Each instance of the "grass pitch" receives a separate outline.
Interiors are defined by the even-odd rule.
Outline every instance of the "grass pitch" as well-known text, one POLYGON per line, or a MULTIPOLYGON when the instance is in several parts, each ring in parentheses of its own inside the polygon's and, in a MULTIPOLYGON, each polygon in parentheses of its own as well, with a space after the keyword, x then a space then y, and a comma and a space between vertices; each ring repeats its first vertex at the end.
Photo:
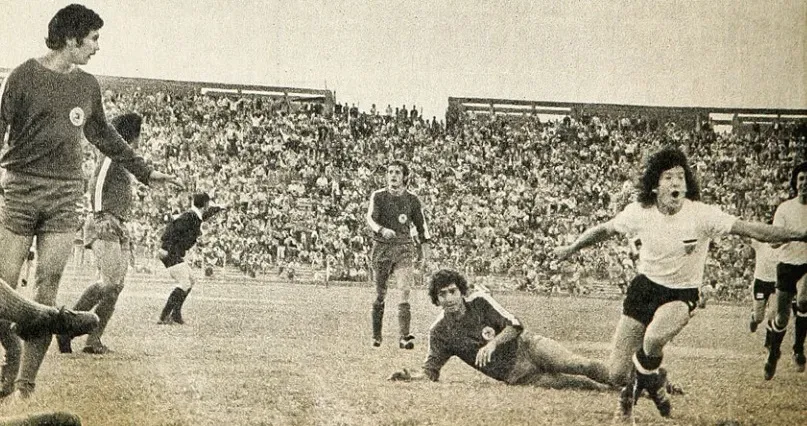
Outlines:
MULTIPOLYGON (((74 339, 72 356, 59 354, 54 342, 41 370, 33 399, 0 403, 0 415, 15 415, 62 408, 81 415, 86 425, 558 425, 610 425, 616 406, 617 393, 570 389, 559 390, 530 387, 511 387, 487 378, 454 358, 444 368, 441 382, 396 383, 384 380, 392 371, 403 367, 418 368, 425 357, 425 335, 437 312, 423 289, 412 294, 413 329, 418 338, 413 352, 397 349, 396 291, 389 292, 383 347, 371 348, 369 311, 375 292, 369 287, 325 287, 290 283, 262 283, 252 279, 219 276, 204 280, 201 275, 183 310, 187 326, 159 326, 155 322, 172 285, 160 275, 131 274, 103 341, 116 352, 101 356, 81 354, 84 338, 74 339)), ((636 423, 667 425, 793 425, 807 422, 807 376, 795 372, 791 359, 792 330, 788 331, 777 376, 768 383, 761 378, 765 355, 762 329, 754 336, 747 331, 748 307, 711 305, 697 313, 683 333, 667 349, 665 363, 673 380, 684 387, 686 395, 673 397, 673 419, 661 419, 650 401, 644 398, 636 408, 636 423)), ((597 359, 607 358, 610 341, 622 304, 614 300, 538 296, 494 292, 494 296, 531 330, 557 340, 576 351, 597 359)), ((90 266, 66 274, 58 301, 71 306, 94 275, 90 266)))

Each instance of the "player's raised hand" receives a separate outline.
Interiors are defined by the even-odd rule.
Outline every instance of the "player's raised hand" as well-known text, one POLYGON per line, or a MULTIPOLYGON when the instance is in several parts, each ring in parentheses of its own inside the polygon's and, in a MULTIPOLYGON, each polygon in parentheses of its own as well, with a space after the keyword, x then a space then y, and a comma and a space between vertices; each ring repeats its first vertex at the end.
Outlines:
POLYGON ((162 184, 166 184, 171 185, 179 189, 184 189, 184 186, 182 182, 178 177, 160 172, 156 170, 151 172, 149 178, 149 182, 152 182, 162 184))

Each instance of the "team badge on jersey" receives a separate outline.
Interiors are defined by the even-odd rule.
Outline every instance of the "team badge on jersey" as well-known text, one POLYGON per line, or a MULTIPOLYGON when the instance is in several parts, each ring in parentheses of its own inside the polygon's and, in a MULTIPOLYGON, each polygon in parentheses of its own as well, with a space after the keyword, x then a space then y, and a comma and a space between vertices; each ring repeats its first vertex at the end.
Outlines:
POLYGON ((398 219, 399 223, 403 224, 407 223, 408 219, 408 218, 406 214, 400 214, 398 217, 398 219))
POLYGON ((495 330, 491 327, 487 326, 483 328, 482 333, 482 337, 485 341, 489 341, 495 338, 496 334, 495 330))
POLYGON ((79 107, 76 107, 71 110, 69 114, 69 118, 72 124, 77 127, 82 126, 85 122, 86 117, 83 109, 79 107))
POLYGON ((697 245, 697 239, 686 239, 688 240, 683 240, 684 248, 687 255, 688 255, 692 254, 695 249, 697 245))

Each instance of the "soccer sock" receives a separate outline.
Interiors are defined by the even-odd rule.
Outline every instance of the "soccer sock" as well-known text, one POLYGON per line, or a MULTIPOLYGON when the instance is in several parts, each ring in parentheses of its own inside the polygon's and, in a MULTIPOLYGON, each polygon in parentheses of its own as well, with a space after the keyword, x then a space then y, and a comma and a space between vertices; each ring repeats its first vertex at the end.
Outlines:
POLYGON ((180 292, 177 297, 177 299, 172 312, 172 318, 175 322, 179 323, 183 323, 184 319, 182 317, 182 308, 185 301, 187 297, 191 290, 192 289, 188 289, 187 291, 177 288, 180 292))
POLYGON ((805 337, 807 337, 807 311, 797 310, 795 320, 794 346, 793 347, 794 353, 804 353, 804 347, 805 337))
POLYGON ((781 345, 786 332, 786 325, 779 327, 776 323, 775 318, 768 321, 766 332, 769 336, 770 350, 770 355, 778 358, 778 355, 780 352, 781 345))
POLYGON ((166 302, 166 304, 160 316, 160 321, 166 321, 176 305, 177 301, 180 296, 180 293, 183 293, 182 288, 176 287, 169 296, 166 302))
POLYGON ((28 340, 23 342, 22 349, 21 363, 18 376, 15 385, 15 389, 22 391, 24 393, 29 393, 33 391, 34 386, 38 372, 53 338, 49 333, 48 335, 28 340))
POLYGON ((89 311, 99 303, 103 295, 103 287, 101 282, 95 282, 86 289, 74 306, 73 309, 77 311, 89 311))
POLYGON ((4 359, 4 363, 0 369, 0 395, 10 392, 13 388, 13 384, 19 369, 21 350, 21 340, 10 329, 11 323, 4 320, 0 320, 0 343, 3 347, 5 352, 4 359))
POLYGON ((37 303, 24 297, 6 283, 0 280, 0 318, 18 323, 27 323, 40 317, 56 312, 55 308, 37 303))
POLYGON ((407 301, 398 305, 398 317, 400 336, 402 339, 410 334, 411 312, 410 305, 407 301))
POLYGON ((94 313, 99 317, 99 323, 93 331, 88 336, 86 342, 86 346, 99 345, 101 344, 100 338, 101 338, 110 319, 114 312, 116 303, 118 298, 118 293, 114 292, 113 294, 108 294, 99 301, 94 313))
POLYGON ((657 374, 660 366, 662 362, 663 356, 655 357, 648 356, 642 347, 634 354, 633 359, 634 365, 638 373, 644 375, 650 375, 657 374))
POLYGON ((381 339, 382 335, 382 330, 384 311, 385 306, 383 302, 381 303, 377 302, 373 304, 372 314, 372 318, 373 338, 377 340, 381 339))

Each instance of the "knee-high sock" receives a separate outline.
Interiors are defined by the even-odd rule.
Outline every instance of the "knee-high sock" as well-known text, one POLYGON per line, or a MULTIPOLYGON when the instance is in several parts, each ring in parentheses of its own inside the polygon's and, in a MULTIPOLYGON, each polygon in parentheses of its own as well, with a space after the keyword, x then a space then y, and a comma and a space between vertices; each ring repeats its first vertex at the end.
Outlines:
POLYGON ((5 352, 5 359, 3 364, 0 368, 0 393, 5 393, 11 390, 19 369, 21 352, 21 341, 10 329, 11 323, 4 320, 0 320, 0 343, 3 347, 5 352))
POLYGON ((15 386, 16 389, 32 390, 39 370, 52 340, 52 335, 48 334, 46 336, 29 340, 23 342, 22 349, 21 363, 15 386))
POLYGON ((99 319, 99 323, 93 331, 89 335, 86 342, 87 347, 88 346, 101 344, 100 340, 110 319, 114 312, 116 303, 118 298, 118 293, 114 292, 113 294, 109 294, 102 298, 98 303, 95 312, 99 319))
POLYGON ((805 337, 807 337, 807 311, 802 312, 801 310, 797 310, 795 320, 794 344, 793 347, 794 353, 804 353, 804 347, 805 337))
POLYGON ((377 302, 373 304, 372 314, 372 318, 373 338, 377 340, 381 339, 383 322, 384 310, 385 306, 383 302, 378 304, 377 302))
POLYGON ((103 286, 101 282, 96 282, 85 289, 78 301, 74 305, 73 309, 79 311, 89 311, 99 303, 103 295, 103 286))
POLYGON ((778 357, 783 339, 786 333, 786 326, 778 327, 774 319, 769 319, 766 331, 770 345, 770 355, 778 357))
POLYGON ((160 321, 166 321, 176 305, 178 298, 185 292, 180 288, 178 287, 173 289, 172 293, 170 294, 168 298, 160 316, 160 321))
POLYGON ((410 333, 411 311, 410 304, 407 302, 398 304, 398 317, 400 336, 402 338, 408 336, 410 333))
POLYGON ((178 296, 172 312, 172 319, 176 322, 180 324, 184 322, 182 315, 182 308, 185 301, 187 297, 192 289, 190 287, 187 291, 180 289, 180 293, 178 296))

